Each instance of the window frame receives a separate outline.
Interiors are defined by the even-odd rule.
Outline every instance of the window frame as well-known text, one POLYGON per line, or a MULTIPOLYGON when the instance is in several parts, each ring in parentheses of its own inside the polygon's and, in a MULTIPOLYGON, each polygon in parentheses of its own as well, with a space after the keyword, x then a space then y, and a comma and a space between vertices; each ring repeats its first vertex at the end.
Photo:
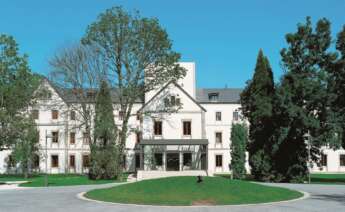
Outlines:
POLYGON ((215 166, 216 168, 223 167, 223 155, 222 154, 218 154, 216 155, 215 156, 215 166), (220 161, 218 159, 219 157, 220 159, 220 161), (220 163, 220 164, 219 166, 219 161, 220 163))
POLYGON ((70 154, 69 157, 69 165, 68 163, 70 169, 71 168, 76 168, 75 160, 76 162, 75 158, 75 154, 70 154), (73 167, 71 162, 71 161, 73 161, 73 167), (70 159, 73 157, 73 160, 70 159))
POLYGON ((192 136, 192 121, 190 120, 182 120, 182 132, 183 136, 188 136, 188 137, 192 136), (187 124, 188 122, 189 124, 189 128, 186 124, 186 129, 185 127, 185 122, 187 124))
POLYGON ((218 121, 222 121, 222 112, 220 111, 216 111, 215 114, 215 120, 218 121), (219 116, 218 117, 218 115, 219 115, 219 116))
POLYGON ((154 131, 154 135, 157 136, 162 136, 163 134, 163 122, 159 120, 155 120, 154 123, 154 127, 153 125, 154 131), (161 123, 158 125, 156 124, 161 123))
POLYGON ((239 116, 239 112, 235 110, 234 112, 233 110, 233 120, 235 121, 239 121, 240 120, 239 116))
POLYGON ((51 116, 52 120, 56 120, 59 119, 59 111, 57 110, 51 110, 51 116))
POLYGON ((323 167, 327 167, 328 165, 328 155, 327 154, 323 154, 322 152, 320 160, 320 165, 323 167))
POLYGON ((82 157, 82 167, 83 169, 91 167, 90 166, 90 155, 88 154, 83 154, 82 157), (86 158, 88 159, 86 163, 85 161, 85 157, 86 158), (87 165, 89 166, 86 166, 87 165))
POLYGON ((216 131, 215 134, 215 143, 218 144, 222 144, 223 142, 223 133, 220 131, 216 131), (219 135, 220 133, 220 142, 217 141, 217 135, 219 135))
POLYGON ((345 167, 345 154, 339 154, 339 166, 344 167, 345 167), (342 162, 343 160, 343 164, 342 162))
POLYGON ((73 110, 71 110, 70 113, 70 120, 75 121, 76 119, 76 112, 73 110))
POLYGON ((32 117, 34 120, 39 120, 39 110, 35 109, 31 111, 32 117))
POLYGON ((154 165, 157 166, 163 166, 163 153, 159 152, 155 152, 154 155, 154 165), (159 165, 157 162, 157 157, 155 156, 160 155, 160 159, 159 157, 160 161, 159 165))
POLYGON ((56 131, 52 131, 52 143, 54 143, 58 144, 59 142, 59 131, 58 130, 56 131))
POLYGON ((70 132, 69 141, 70 141, 70 145, 75 145, 76 137, 76 132, 70 132))
POLYGON ((83 132, 83 145, 89 145, 90 143, 90 134, 87 132, 83 132))
POLYGON ((51 157, 51 168, 59 168, 59 155, 57 154, 52 154, 51 157), (56 162, 55 159, 52 158, 56 157, 56 162))

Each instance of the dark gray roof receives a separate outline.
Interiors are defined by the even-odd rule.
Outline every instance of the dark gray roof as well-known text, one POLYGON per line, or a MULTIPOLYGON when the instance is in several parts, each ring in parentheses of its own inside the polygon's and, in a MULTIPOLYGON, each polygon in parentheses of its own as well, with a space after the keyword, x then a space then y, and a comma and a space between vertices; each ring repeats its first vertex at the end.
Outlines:
POLYGON ((240 99, 240 94, 242 91, 242 89, 236 88, 223 88, 221 89, 207 88, 196 89, 196 100, 201 103, 239 103, 240 99), (209 100, 209 94, 213 94, 211 93, 217 93, 218 95, 218 101, 213 101, 209 100))
MULTIPOLYGON (((240 99, 240 93, 241 93, 243 89, 237 88, 221 88, 223 89, 215 88, 200 88, 196 90, 196 102, 199 103, 239 103, 240 99), (218 96, 218 101, 213 101, 209 99, 209 94, 213 94, 211 93, 217 93, 219 97, 218 96)), ((56 91, 66 103, 75 103, 80 102, 74 92, 76 92, 74 89, 64 88, 55 85, 49 81, 48 81, 56 91)), ((119 102, 119 97, 118 93, 116 89, 111 89, 111 93, 112 99, 114 103, 119 102)), ((144 104, 144 96, 138 99, 137 98, 136 103, 140 103, 144 104)), ((84 89, 84 92, 91 92, 95 93, 96 91, 97 90, 88 89, 84 89)), ((90 102, 95 102, 95 98, 91 98, 86 101, 90 102)))

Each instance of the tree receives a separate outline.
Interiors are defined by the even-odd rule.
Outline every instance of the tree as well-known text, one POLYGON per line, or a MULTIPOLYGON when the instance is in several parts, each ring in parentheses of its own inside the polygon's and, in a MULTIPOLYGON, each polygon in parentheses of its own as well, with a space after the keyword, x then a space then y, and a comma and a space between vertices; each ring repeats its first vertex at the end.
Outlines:
POLYGON ((255 69, 253 79, 247 82, 247 84, 241 95, 241 102, 243 114, 248 120, 250 124, 249 127, 249 134, 250 142, 248 143, 249 161, 251 168, 251 174, 258 180, 269 180, 273 177, 271 172, 272 164, 271 153, 272 145, 271 140, 273 124, 273 115, 274 85, 273 74, 268 60, 264 55, 262 50, 260 50, 258 55, 255 69))
POLYGON ((111 87, 115 89, 117 93, 119 106, 117 110, 121 111, 123 115, 123 120, 117 131, 119 133, 118 142, 119 161, 122 165, 126 139, 131 130, 128 125, 129 118, 137 115, 132 113, 133 106, 137 99, 141 99, 145 93, 161 86, 172 80, 176 80, 185 75, 185 70, 177 63, 180 57, 180 55, 172 50, 172 44, 168 37, 167 33, 159 24, 158 20, 154 18, 142 18, 138 12, 131 14, 125 11, 120 7, 115 7, 107 10, 98 17, 98 20, 89 26, 85 35, 82 40, 83 45, 92 46, 97 50, 101 59, 106 68, 103 73, 111 87))
POLYGON ((18 123, 17 128, 21 129, 21 133, 17 137, 15 144, 13 146, 13 150, 11 154, 13 156, 15 163, 20 165, 21 171, 24 175, 25 179, 29 177, 32 171, 34 164, 36 158, 39 153, 39 135, 34 120, 29 117, 25 117, 20 120, 15 122, 18 123))
POLYGON ((342 147, 345 148, 345 24, 341 31, 337 34, 336 48, 340 56, 339 57, 334 64, 334 66, 332 67, 329 79, 330 88, 330 92, 329 98, 331 99, 330 104, 331 108, 334 113, 334 117, 337 119, 339 128, 338 134, 339 138, 342 142, 342 147))
POLYGON ((241 179, 245 178, 246 172, 245 166, 246 160, 246 146, 248 138, 247 127, 243 124, 234 124, 232 125, 231 134, 231 168, 233 173, 233 177, 236 179, 241 179))
POLYGON ((337 127, 335 120, 331 118, 332 114, 331 107, 328 95, 329 88, 329 83, 328 79, 330 68, 337 56, 333 53, 328 51, 331 43, 330 28, 330 22, 326 19, 320 19, 317 23, 314 31, 309 17, 308 16, 305 24, 299 24, 297 32, 286 34, 286 40, 289 47, 281 49, 282 64, 286 71, 277 90, 277 96, 274 108, 275 118, 275 144, 273 150, 275 165, 274 169, 283 181, 304 181, 308 172, 307 166, 308 158, 308 147, 310 144, 312 160, 317 161, 320 147, 327 144, 335 148, 339 147, 339 140, 336 135, 337 127), (306 141, 306 135, 309 135, 309 145, 306 141))
POLYGON ((39 82, 39 77, 33 74, 32 74, 27 62, 27 55, 19 56, 18 49, 18 45, 12 36, 4 35, 0 35, 0 150, 11 147, 19 134, 21 129, 17 128, 18 123, 16 122, 22 120, 22 119, 16 116, 23 116, 22 112, 31 104, 33 99, 34 99, 32 94, 37 87, 39 82))
POLYGON ((91 179, 112 179, 118 177, 117 174, 118 167, 117 160, 116 138, 116 129, 114 119, 112 101, 109 88, 106 81, 102 81, 100 89, 97 95, 95 108, 94 127, 94 141, 91 146, 91 165, 89 175, 91 179))

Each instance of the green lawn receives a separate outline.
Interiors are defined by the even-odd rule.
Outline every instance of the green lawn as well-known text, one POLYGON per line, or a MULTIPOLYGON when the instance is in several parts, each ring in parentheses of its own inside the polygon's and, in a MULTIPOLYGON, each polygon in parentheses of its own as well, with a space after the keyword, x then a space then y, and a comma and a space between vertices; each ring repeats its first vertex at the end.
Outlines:
POLYGON ((345 174, 311 174, 311 182, 314 183, 319 183, 336 184, 345 184, 345 174))
POLYGON ((143 204, 164 205, 183 205, 206 204, 224 205, 233 204, 262 203, 265 202, 270 202, 293 199, 303 196, 303 194, 299 192, 283 188, 266 186, 245 181, 231 180, 221 177, 203 177, 204 181, 198 184, 196 181, 196 177, 171 177, 169 178, 165 178, 150 180, 146 180, 134 183, 122 185, 110 188, 93 190, 87 193, 86 197, 93 199, 110 202, 143 204))
MULTIPOLYGON (((110 183, 115 182, 119 182, 115 180, 92 180, 88 179, 88 177, 84 175, 70 174, 50 174, 52 175, 48 175, 48 180, 49 186, 64 186, 79 185, 100 184, 110 183)), ((0 175, 0 182, 13 181, 29 181, 28 183, 20 184, 20 186, 25 187, 43 187, 44 185, 44 175, 36 175, 30 178, 25 179, 21 176, 15 175, 0 175)), ((127 179, 128 174, 124 175, 124 179, 127 179)))

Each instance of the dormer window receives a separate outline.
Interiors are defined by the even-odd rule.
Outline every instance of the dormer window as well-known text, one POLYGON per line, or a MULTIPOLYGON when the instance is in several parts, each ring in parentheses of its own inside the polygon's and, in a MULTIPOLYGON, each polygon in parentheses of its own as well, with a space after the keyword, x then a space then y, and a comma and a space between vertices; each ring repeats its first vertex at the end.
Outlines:
POLYGON ((219 99, 219 93, 209 93, 208 96, 210 101, 218 101, 219 99))
POLYGON ((95 93, 92 91, 87 91, 86 96, 87 94, 87 98, 94 98, 95 97, 95 93))

